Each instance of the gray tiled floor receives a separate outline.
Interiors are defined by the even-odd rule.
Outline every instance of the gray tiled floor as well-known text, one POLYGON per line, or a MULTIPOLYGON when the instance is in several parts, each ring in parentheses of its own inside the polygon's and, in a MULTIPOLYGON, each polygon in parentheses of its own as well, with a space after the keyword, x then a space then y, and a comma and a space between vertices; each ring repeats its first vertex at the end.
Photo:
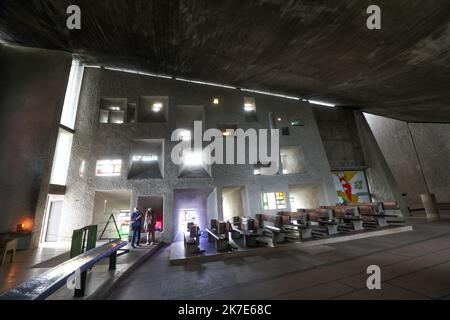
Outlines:
POLYGON ((133 274, 122 282, 108 298, 113 299, 225 299, 229 300, 244 299, 428 299, 450 299, 450 219, 428 223, 416 218, 413 222, 415 230, 411 232, 330 245, 310 250, 292 250, 251 257, 239 258, 202 264, 197 264, 182 266, 168 266, 169 248, 165 248, 139 267, 133 274), (373 264, 379 265, 382 270, 382 291, 371 291, 366 288, 367 267, 373 264))

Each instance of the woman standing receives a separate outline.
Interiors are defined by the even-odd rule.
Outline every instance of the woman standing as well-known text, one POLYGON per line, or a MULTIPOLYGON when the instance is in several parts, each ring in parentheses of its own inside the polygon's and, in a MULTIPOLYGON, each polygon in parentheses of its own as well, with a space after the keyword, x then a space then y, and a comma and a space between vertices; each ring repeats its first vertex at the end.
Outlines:
POLYGON ((151 209, 153 208, 148 208, 145 215, 145 220, 144 225, 145 231, 147 234, 147 245, 152 244, 155 242, 155 235, 156 217, 155 212, 151 209), (150 233, 152 237, 152 239, 151 243, 149 243, 150 237, 150 233))

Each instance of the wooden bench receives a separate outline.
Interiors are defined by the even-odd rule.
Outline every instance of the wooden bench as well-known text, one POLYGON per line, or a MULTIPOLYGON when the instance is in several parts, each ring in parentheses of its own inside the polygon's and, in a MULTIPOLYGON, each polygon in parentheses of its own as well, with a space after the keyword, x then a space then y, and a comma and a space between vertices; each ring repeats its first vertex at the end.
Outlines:
POLYGON ((304 240, 312 238, 312 229, 308 214, 303 212, 295 212, 285 212, 279 213, 284 217, 288 218, 287 224, 286 222, 283 227, 287 232, 286 238, 296 240, 304 240))
POLYGON ((243 230, 240 229, 238 225, 235 225, 231 224, 231 228, 230 231, 231 235, 231 239, 240 239, 243 235, 243 230))
POLYGON ((97 263, 103 259, 109 257, 109 269, 113 271, 116 267, 117 251, 128 244, 126 241, 116 240, 90 250, 80 255, 65 262, 33 279, 26 282, 12 289, 0 296, 0 300, 41 300, 45 299, 67 283, 67 280, 77 273, 80 275, 81 289, 76 289, 76 296, 80 296, 84 295, 87 271, 93 267, 97 263))
POLYGON ((310 222, 315 224, 316 222, 317 226, 313 226, 313 231, 312 229, 313 236, 321 238, 338 234, 338 222, 335 218, 333 214, 333 210, 329 209, 321 208, 323 209, 303 209, 300 211, 308 214, 310 222))
POLYGON ((185 250, 187 254, 192 254, 199 253, 200 251, 199 246, 199 242, 200 232, 199 227, 195 224, 190 224, 188 228, 189 230, 184 232, 184 238, 185 250))
POLYGON ((397 215, 387 214, 384 205, 381 201, 377 203, 372 203, 358 204, 357 206, 361 215, 366 218, 364 222, 364 227, 370 229, 374 229, 378 227, 386 227, 390 225, 387 221, 387 218, 393 217, 397 218, 397 215))
POLYGON ((256 239, 259 243, 270 244, 274 245, 279 244, 285 242, 286 238, 286 233, 283 229, 283 218, 280 214, 275 215, 265 214, 257 214, 256 217, 257 224, 260 226, 258 232, 260 236, 256 239))
POLYGON ((10 257, 10 263, 14 262, 16 252, 18 244, 18 239, 0 239, 0 266, 2 266, 5 262, 8 255, 9 253, 10 257))
POLYGON ((232 239, 236 240, 241 239, 243 239, 243 246, 247 248, 252 248, 257 247, 257 242, 256 240, 259 235, 255 232, 252 230, 243 230, 239 229, 236 225, 232 225, 231 227, 232 239))
POLYGON ((269 235, 269 237, 271 237, 272 242, 274 245, 284 243, 286 239, 286 232, 281 228, 276 227, 272 226, 264 226, 265 233, 269 235))
POLYGON ((229 244, 227 239, 225 236, 218 233, 216 231, 209 228, 205 228, 208 234, 208 240, 209 242, 213 242, 215 243, 215 247, 218 252, 228 251, 230 248, 229 249, 229 244))
POLYGON ((338 228, 339 231, 347 233, 359 231, 364 231, 363 221, 364 221, 360 214, 358 207, 336 206, 327 206, 325 207, 321 207, 333 210, 333 216, 340 221, 338 228))

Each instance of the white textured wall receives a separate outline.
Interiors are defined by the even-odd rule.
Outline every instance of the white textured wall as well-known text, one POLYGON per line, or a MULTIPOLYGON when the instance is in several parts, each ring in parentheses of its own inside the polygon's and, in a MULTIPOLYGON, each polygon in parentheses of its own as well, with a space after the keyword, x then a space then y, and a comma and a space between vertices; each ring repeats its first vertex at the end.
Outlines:
POLYGON ((168 242, 173 239, 176 206, 173 189, 216 189, 217 208, 210 208, 214 203, 212 198, 204 200, 208 218, 213 215, 222 220, 222 187, 231 186, 245 186, 245 214, 253 216, 262 212, 260 193, 280 191, 288 193, 289 184, 310 183, 322 185, 326 201, 331 205, 337 201, 329 166, 310 104, 262 95, 254 95, 239 91, 191 84, 112 71, 87 68, 85 72, 80 99, 73 150, 68 181, 62 234, 71 234, 72 229, 92 223, 95 190, 130 190, 132 194, 132 207, 136 205, 138 196, 164 196, 164 231, 161 237, 168 242), (170 154, 174 143, 170 142, 170 135, 176 127, 176 106, 193 105, 205 106, 206 127, 215 127, 221 124, 235 124, 240 128, 268 128, 268 112, 274 112, 283 119, 279 126, 287 126, 292 119, 302 119, 305 123, 305 127, 291 127, 291 135, 279 138, 281 145, 300 145, 305 153, 305 173, 282 176, 253 176, 253 165, 213 165, 212 170, 213 178, 177 179, 177 168, 170 160, 170 154), (101 97, 120 98, 127 98, 129 103, 137 103, 139 96, 169 96, 169 123, 155 124, 142 123, 132 124, 98 124, 98 116, 101 97), (165 154, 164 179, 134 180, 127 180, 128 160, 130 156, 130 142, 134 139, 165 139, 164 150, 165 154), (98 158, 122 158, 125 164, 122 177, 94 177, 95 163, 98 158), (255 96, 258 116, 258 123, 246 123, 243 111, 243 100, 244 96, 255 96), (81 160, 86 160, 86 176, 81 178, 78 173, 81 160), (221 102, 220 106, 212 105, 212 97, 219 97, 221 102))

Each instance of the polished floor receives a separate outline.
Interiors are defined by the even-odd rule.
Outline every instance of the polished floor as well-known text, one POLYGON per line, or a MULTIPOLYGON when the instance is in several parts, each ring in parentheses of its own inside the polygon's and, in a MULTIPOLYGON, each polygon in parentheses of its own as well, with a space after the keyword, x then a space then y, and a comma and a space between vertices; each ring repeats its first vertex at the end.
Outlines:
MULTIPOLYGON (((47 246, 36 249, 17 252, 15 262, 6 264, 0 267, 0 294, 5 292, 33 278, 41 275, 52 268, 57 266, 70 258, 70 243, 47 244, 47 246)), ((93 299, 102 298, 104 294, 114 283, 135 266, 152 254, 156 249, 157 245, 143 246, 137 249, 132 250, 127 254, 118 257, 117 262, 116 270, 112 271, 109 270, 109 259, 105 259, 97 263, 88 274, 85 299, 93 299)), ((73 291, 63 286, 50 296, 48 300, 73 300, 73 291)), ((98 242, 99 246, 103 242, 98 242)))
POLYGON ((416 218, 409 221, 414 227, 414 231, 398 234, 302 249, 297 249, 264 255, 232 259, 223 261, 181 266, 168 266, 169 247, 162 248, 157 254, 137 268, 132 274, 123 280, 109 296, 109 299, 240 299, 385 299, 450 299, 450 218, 428 223, 425 219, 416 218), (369 291, 366 287, 367 268, 371 265, 381 266, 382 290, 369 291))

